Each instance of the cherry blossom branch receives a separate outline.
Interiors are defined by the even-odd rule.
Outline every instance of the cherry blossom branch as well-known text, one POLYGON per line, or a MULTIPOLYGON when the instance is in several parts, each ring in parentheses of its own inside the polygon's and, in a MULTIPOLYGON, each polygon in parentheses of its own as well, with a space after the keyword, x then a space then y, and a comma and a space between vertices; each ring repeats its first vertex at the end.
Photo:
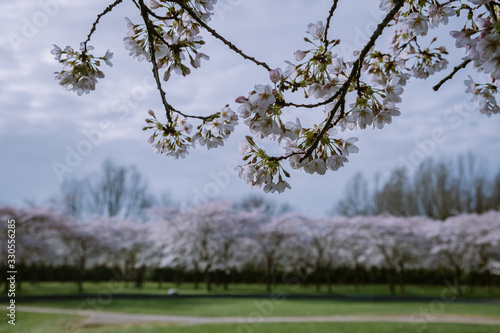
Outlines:
POLYGON ((494 8, 495 2, 493 2, 485 4, 486 8, 489 10, 493 23, 496 23, 498 19, 494 8))
POLYGON ((171 13, 173 15, 169 16, 161 16, 157 14, 148 7, 147 6, 147 10, 149 14, 159 20, 167 20, 174 19, 178 18, 178 14, 177 12, 171 13))
POLYGON ((265 68, 266 70, 271 71, 271 67, 264 62, 259 61, 252 57, 246 54, 232 43, 226 39, 209 26, 202 20, 200 19, 195 11, 181 0, 171 0, 176 3, 189 13, 192 18, 200 24, 204 28, 209 32, 217 39, 218 39, 228 46, 232 50, 243 57, 243 58, 253 62, 257 65, 265 68))
POLYGON ((326 26, 325 30, 324 39, 323 41, 325 46, 325 51, 326 53, 328 48, 329 42, 328 37, 328 33, 333 15, 338 5, 339 0, 334 0, 334 1, 331 8, 326 22, 326 26))
POLYGON ((172 122, 171 112, 176 110, 167 102, 166 98, 166 94, 162 87, 160 79, 158 67, 156 59, 156 54, 154 36, 154 31, 156 31, 154 26, 149 18, 147 8, 143 0, 139 0, 139 3, 141 11, 141 15, 145 23, 147 32, 152 65, 152 71, 157 85, 157 89, 159 90, 162 102, 165 108, 167 118, 169 123, 172 122))
POLYGON ((290 154, 278 157, 271 157, 270 156, 269 161, 273 161, 278 162, 282 160, 285 160, 296 155, 301 155, 306 153, 304 152, 292 152, 294 153, 290 153, 290 154))
POLYGON ((199 119, 204 121, 210 119, 212 116, 198 116, 188 115, 176 109, 166 101, 166 92, 163 90, 159 74, 159 71, 156 60, 156 51, 154 47, 154 42, 153 35, 160 39, 165 45, 171 48, 171 46, 156 30, 154 25, 149 18, 148 14, 152 12, 149 8, 145 5, 143 0, 139 0, 139 4, 134 0, 133 2, 138 6, 141 11, 141 15, 144 19, 146 25, 148 36, 148 41, 150 49, 152 63, 153 69, 152 68, 153 73, 163 104, 165 108, 168 121, 171 122, 171 116, 170 111, 175 112, 187 118, 199 119))
POLYGON ((361 69, 363 63, 366 56, 382 33, 386 26, 392 21, 404 4, 404 0, 394 0, 394 6, 381 23, 377 27, 376 31, 372 35, 370 39, 361 52, 357 60, 354 62, 351 73, 347 80, 336 94, 322 103, 318 103, 316 106, 324 105, 332 102, 338 98, 338 99, 327 120, 323 128, 316 138, 312 145, 308 149, 305 155, 298 161, 301 162, 310 157, 313 152, 316 148, 327 131, 333 126, 332 123, 336 113, 341 104, 345 103, 345 99, 351 83, 361 69))
POLYGON ((459 65, 455 67, 451 73, 443 79, 436 85, 433 88, 434 91, 438 91, 444 83, 445 83, 449 80, 451 80, 456 73, 460 70, 465 68, 472 60, 471 59, 467 59, 459 65))
POLYGON ((116 0, 116 1, 105 8, 103 12, 98 15, 97 18, 92 25, 92 27, 87 37, 87 38, 84 42, 84 48, 83 52, 85 53, 87 50, 87 43, 90 41, 91 37, 96 30, 97 25, 102 17, 113 10, 113 8, 119 4, 124 0, 116 0))

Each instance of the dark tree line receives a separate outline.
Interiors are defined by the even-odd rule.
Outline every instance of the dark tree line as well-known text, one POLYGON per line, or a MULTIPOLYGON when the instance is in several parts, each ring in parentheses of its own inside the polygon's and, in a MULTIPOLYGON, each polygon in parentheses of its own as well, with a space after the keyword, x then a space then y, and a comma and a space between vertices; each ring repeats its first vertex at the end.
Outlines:
POLYGON ((357 173, 347 184, 343 198, 335 205, 334 213, 346 216, 365 216, 385 214, 404 217, 421 215, 440 220, 462 213, 483 213, 487 211, 500 209, 500 169, 495 173, 488 172, 486 164, 478 159, 470 152, 469 154, 460 156, 454 160, 438 160, 431 158, 424 161, 411 174, 405 167, 397 168, 388 173, 387 177, 376 176, 372 186, 361 173, 357 173))

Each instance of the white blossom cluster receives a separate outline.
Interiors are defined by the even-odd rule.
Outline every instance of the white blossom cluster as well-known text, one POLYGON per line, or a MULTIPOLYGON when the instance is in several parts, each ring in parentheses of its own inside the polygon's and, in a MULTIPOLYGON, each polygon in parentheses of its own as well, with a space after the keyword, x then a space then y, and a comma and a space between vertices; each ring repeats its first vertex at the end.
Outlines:
POLYGON ((146 119, 147 125, 142 130, 155 130, 148 141, 152 145, 152 149, 157 153, 169 156, 173 156, 177 159, 186 157, 188 154, 188 149, 198 144, 209 149, 216 148, 224 145, 224 141, 228 138, 233 131, 238 123, 238 115, 228 107, 225 107, 219 112, 204 120, 202 124, 198 126, 195 134, 191 136, 193 125, 187 121, 186 117, 178 113, 173 113, 171 122, 164 124, 159 121, 152 109, 148 112, 153 118, 146 119))
MULTIPOLYGON (((418 78, 426 78, 433 74, 446 68, 449 62, 443 57, 448 53, 444 47, 421 49, 417 42, 417 37, 426 35, 430 29, 448 24, 449 18, 461 15, 467 17, 467 21, 462 30, 450 32, 451 36, 455 39, 456 48, 464 48, 466 52, 465 60, 471 60, 478 71, 490 75, 492 83, 482 84, 475 83, 472 78, 465 80, 466 92, 473 94, 472 101, 476 102, 480 112, 487 115, 498 114, 500 110, 495 97, 498 91, 498 80, 500 76, 500 37, 497 19, 500 13, 486 0, 449 1, 442 3, 432 0, 428 1, 410 1, 406 2, 397 21, 400 27, 394 36, 392 53, 395 61, 409 69, 412 76, 418 78)), ((384 10, 390 10, 393 5, 393 0, 382 0, 380 8, 384 10)))
POLYGON ((198 144, 202 146, 206 146, 208 150, 224 145, 224 142, 230 135, 234 131, 235 127, 238 123, 238 117, 236 113, 231 110, 229 106, 226 106, 219 112, 210 117, 210 120, 205 121, 197 127, 198 131, 192 138, 193 144, 198 144))
MULTIPOLYGON (((500 113, 500 108, 496 100, 495 96, 498 92, 500 76, 500 32, 498 24, 491 17, 479 16, 480 17, 470 19, 471 27, 466 27, 460 31, 452 31, 451 34, 456 40, 456 46, 460 48, 465 48, 467 56, 480 71, 490 75, 492 83, 484 84, 477 84, 470 78, 464 82, 467 88, 466 92, 474 94, 472 100, 477 103, 480 112, 489 116, 500 113)), ((473 4, 480 5, 490 1, 470 0, 473 4)))
POLYGON ((63 50, 55 44, 51 52, 54 56, 54 59, 63 65, 63 70, 60 72, 55 72, 56 76, 55 78, 67 91, 74 91, 80 96, 94 90, 97 83, 98 79, 104 78, 104 73, 98 68, 101 64, 100 60, 104 61, 108 66, 112 67, 112 64, 110 60, 114 55, 108 50, 103 57, 97 58, 86 52, 94 49, 94 46, 87 46, 83 43, 81 43, 79 52, 68 46, 63 50))
POLYGON ((149 124, 142 130, 154 129, 154 132, 151 136, 148 141, 152 146, 156 153, 175 157, 176 159, 183 158, 188 155, 188 149, 192 144, 192 140, 189 135, 192 130, 192 125, 186 121, 185 117, 177 113, 172 114, 172 121, 165 124, 162 124, 156 117, 155 113, 151 110, 147 112, 153 117, 145 120, 149 124))
MULTIPOLYGON (((198 51, 204 43, 202 36, 199 35, 200 31, 200 25, 189 13, 168 1, 158 1, 153 0, 148 3, 148 7, 164 19, 152 22, 155 28, 154 41, 155 56, 158 68, 164 70, 163 75, 163 80, 168 81, 172 72, 178 75, 187 76, 192 72, 187 64, 189 64, 195 69, 201 67, 201 60, 209 60, 208 55, 198 51)), ((127 37, 124 38, 125 47, 131 56, 141 61, 151 61, 147 28, 146 24, 134 24, 130 19, 126 18, 128 30, 127 37)), ((216 0, 196 0, 192 9, 204 23, 210 20, 216 0)))

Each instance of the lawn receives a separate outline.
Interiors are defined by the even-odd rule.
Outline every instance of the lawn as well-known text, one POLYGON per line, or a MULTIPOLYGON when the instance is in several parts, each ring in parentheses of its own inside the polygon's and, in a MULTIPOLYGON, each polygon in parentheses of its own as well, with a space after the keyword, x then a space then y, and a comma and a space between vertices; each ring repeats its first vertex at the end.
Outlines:
POLYGON ((4 322, 0 324, 0 333, 12 333, 16 332, 31 333, 162 333, 166 332, 173 333, 224 333, 228 332, 283 333, 301 333, 305 332, 326 333, 360 333, 373 332, 396 333, 409 332, 458 333, 495 333, 499 331, 500 326, 474 325, 436 324, 428 324, 425 331, 421 326, 403 323, 302 323, 280 324, 248 324, 244 323, 238 324, 184 325, 163 325, 153 324, 132 326, 128 325, 104 327, 76 328, 76 317, 47 314, 18 313, 17 323, 15 327, 8 325, 4 322))
MULTIPOLYGON (((133 283, 111 282, 94 283, 86 282, 85 289, 88 299, 65 301, 36 301, 26 302, 18 300, 17 305, 130 313, 160 314, 215 317, 226 316, 242 318, 268 316, 317 316, 340 315, 412 315, 415 319, 442 314, 481 316, 500 318, 500 305, 489 304, 452 302, 442 298, 452 296, 451 289, 445 286, 407 286, 405 296, 422 296, 434 298, 433 302, 373 302, 357 301, 286 299, 285 294, 317 294, 313 285, 306 286, 279 285, 275 288, 276 298, 248 299, 221 298, 213 299, 196 298, 160 299, 116 299, 112 295, 137 293, 150 294, 164 294, 174 285, 164 284, 164 289, 158 289, 157 283, 146 283, 142 289, 134 288, 133 283)), ((67 316, 18 312, 16 328, 0 322, 0 333, 22 332, 29 333, 162 333, 167 331, 173 333, 208 332, 220 333, 229 332, 291 332, 339 332, 396 332, 481 333, 500 332, 500 326, 449 324, 428 324, 425 331, 422 326, 402 323, 301 323, 279 324, 222 324, 200 325, 165 325, 151 324, 145 325, 80 328, 76 328, 77 317, 67 316)), ((76 294, 76 286, 71 283, 41 283, 34 285, 24 282, 22 292, 17 294, 32 295, 76 294)), ((345 295, 388 295, 386 285, 363 285, 357 293, 353 286, 334 286, 334 293, 345 295)), ((230 285, 230 290, 226 292, 214 285, 213 294, 264 294, 262 285, 230 285)), ((473 295, 465 288, 465 297, 500 298, 498 287, 492 294, 487 289, 477 288, 473 295)), ((195 290, 192 284, 184 284, 179 290, 180 294, 204 294, 203 289, 195 290)), ((327 289, 323 285, 322 294, 327 289)))
MULTIPOLYGON (((174 285, 166 282, 160 290, 157 283, 149 282, 145 283, 142 288, 135 288, 132 282, 128 283, 113 281, 108 282, 86 282, 84 285, 84 294, 91 294, 167 294, 169 288, 173 288, 174 285)), ((77 288, 75 284, 70 282, 65 283, 55 282, 41 282, 36 284, 27 283, 23 283, 21 292, 19 289, 17 295, 44 295, 77 294, 77 288)), ((406 286, 404 295, 397 290, 397 295, 431 297, 440 298, 443 293, 449 297, 454 290, 444 282, 442 285, 432 286, 426 286, 410 285, 406 286)), ((348 295, 389 295, 388 289, 386 285, 361 285, 358 292, 354 285, 333 285, 332 290, 333 294, 348 295)), ((228 291, 224 291, 222 287, 214 284, 211 294, 265 294, 265 286, 256 284, 231 284, 228 291)), ((274 291, 285 294, 306 294, 327 295, 326 286, 322 286, 321 291, 317 292, 314 285, 279 284, 274 287, 274 291)), ((487 298, 500 299, 500 288, 495 288, 491 290, 481 287, 477 287, 472 290, 464 286, 462 296, 470 298, 487 298)), ((186 283, 178 288, 180 294, 210 294, 205 291, 201 283, 199 289, 194 289, 193 283, 186 283)))
POLYGON ((433 302, 368 302, 346 301, 316 300, 256 299, 167 299, 163 300, 155 299, 115 299, 104 298, 100 299, 75 300, 67 301, 48 301, 24 302, 20 305, 86 310, 105 311, 129 313, 161 314, 195 316, 225 316, 246 317, 251 316, 255 317, 264 316, 317 316, 340 315, 411 315, 415 316, 440 314, 473 315, 500 317, 500 305, 482 304, 448 303, 437 300, 433 302))

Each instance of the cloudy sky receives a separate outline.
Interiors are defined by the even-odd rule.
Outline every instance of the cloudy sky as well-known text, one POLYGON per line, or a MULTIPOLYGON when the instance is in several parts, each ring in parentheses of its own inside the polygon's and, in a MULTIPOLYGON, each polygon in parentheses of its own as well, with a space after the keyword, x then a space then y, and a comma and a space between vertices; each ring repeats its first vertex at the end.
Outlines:
MULTIPOLYGON (((122 165, 136 165, 148 179, 155 193, 170 192, 177 201, 187 204, 200 198, 215 199, 234 199, 261 191, 253 190, 237 177, 232 167, 241 161, 237 144, 248 132, 243 128, 238 129, 224 147, 213 152, 195 148, 184 161, 155 155, 147 143, 148 133, 141 132, 148 109, 161 110, 159 95, 151 85, 152 76, 148 66, 129 57, 122 40, 127 31, 124 16, 139 22, 133 2, 126 1, 103 19, 92 41, 96 55, 103 55, 109 49, 114 53, 113 68, 105 68, 106 79, 100 81, 95 92, 79 97, 74 92, 67 92, 55 82, 53 73, 61 69, 50 53, 53 44, 77 47, 86 37, 95 17, 108 3, 100 1, 43 0, 35 2, 19 1, 4 3, 0 16, 0 153, 0 203, 21 204, 26 200, 40 203, 57 194, 62 179, 81 176, 98 169, 104 159, 111 158, 122 165), (56 165, 65 169, 54 170, 56 165)), ((456 81, 446 84, 438 94, 430 88, 444 76, 444 72, 427 81, 415 81, 405 88, 404 102, 400 107, 403 114, 383 130, 365 130, 358 133, 360 153, 351 156, 349 165, 339 171, 322 176, 293 172, 290 182, 293 189, 282 195, 268 195, 278 203, 288 202, 302 212, 317 215, 324 215, 342 195, 346 181, 358 171, 363 171, 370 180, 376 171, 383 173, 400 166, 405 166, 410 170, 424 156, 439 158, 452 157, 471 151, 488 162, 491 170, 500 167, 499 117, 488 118, 475 112, 467 102, 463 82, 468 72, 459 73, 456 81), (433 139, 438 133, 440 140, 433 139)), ((307 47, 303 40, 307 23, 325 20, 331 1, 323 0, 310 1, 292 0, 226 0, 219 3, 211 24, 221 33, 249 54, 265 61, 273 67, 285 67, 284 60, 293 60, 293 52, 307 47)), ((204 50, 212 58, 187 78, 175 77, 165 86, 170 103, 190 114, 209 114, 228 104, 236 108, 235 97, 246 94, 258 83, 268 83, 267 73, 233 54, 217 40, 206 35, 204 50)), ((347 57, 354 48, 359 48, 381 14, 378 10, 378 0, 342 1, 331 34, 344 42, 344 47, 336 51, 347 57)), ((459 64, 462 51, 451 49, 451 65, 459 64)), ((444 45, 453 45, 446 33, 442 33, 444 45)))

